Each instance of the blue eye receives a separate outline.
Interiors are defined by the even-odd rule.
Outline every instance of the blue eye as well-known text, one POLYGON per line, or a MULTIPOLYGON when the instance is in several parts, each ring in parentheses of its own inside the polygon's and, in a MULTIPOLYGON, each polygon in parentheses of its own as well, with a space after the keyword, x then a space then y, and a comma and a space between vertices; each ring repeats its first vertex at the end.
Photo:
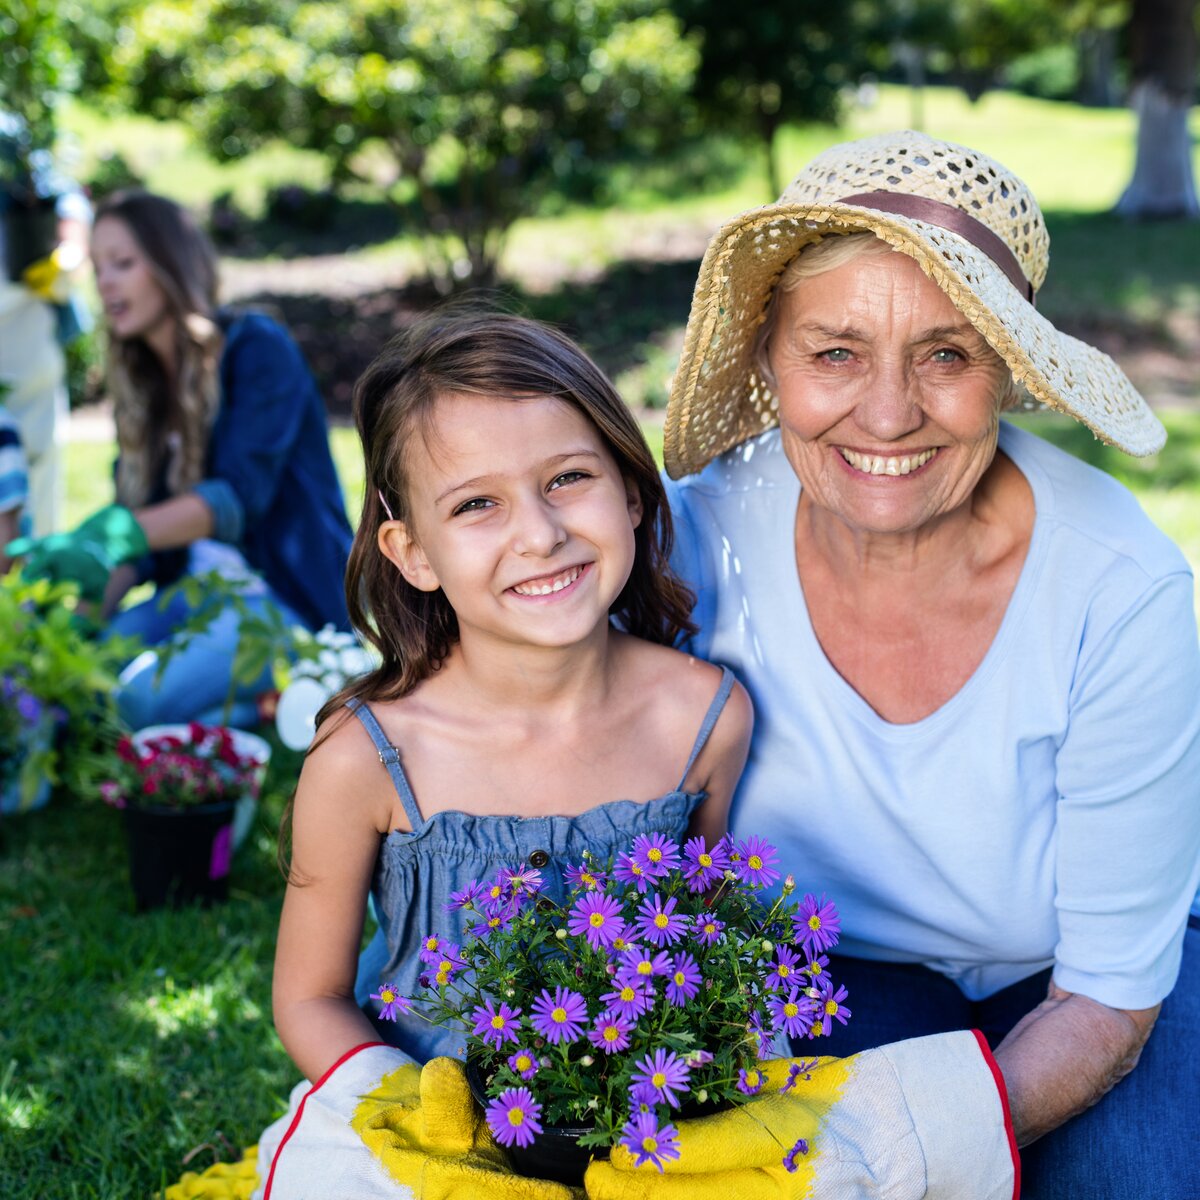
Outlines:
POLYGON ((820 356, 832 363, 841 363, 849 361, 852 356, 850 351, 843 347, 837 347, 821 352, 820 356))
POLYGON ((949 363, 961 360, 964 356, 957 350, 952 348, 944 347, 935 350, 931 356, 935 362, 942 363, 949 363))

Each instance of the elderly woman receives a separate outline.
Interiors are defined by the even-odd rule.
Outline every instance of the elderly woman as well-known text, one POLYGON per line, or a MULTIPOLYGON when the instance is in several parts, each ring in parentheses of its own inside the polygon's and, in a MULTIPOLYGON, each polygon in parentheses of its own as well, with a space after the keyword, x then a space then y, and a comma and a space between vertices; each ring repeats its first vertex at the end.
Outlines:
POLYGON ((837 1054, 924 1034, 978 1027, 995 1047, 1023 1157, 1027 1198, 1195 1197, 1194 1117, 1200 1106, 1200 923, 1191 912, 1200 875, 1200 667, 1189 565, 1118 483, 999 418, 1002 410, 1033 401, 1068 414, 1132 455, 1152 455, 1166 440, 1162 426, 1111 359, 1055 329, 1034 307, 1049 262, 1046 227, 1030 190, 1000 164, 972 150, 909 132, 838 145, 812 161, 775 204, 733 219, 712 241, 701 270, 664 434, 681 573, 698 591, 696 653, 731 666, 750 690, 759 716, 750 762, 734 803, 733 832, 769 835, 805 880, 839 902, 844 933, 835 977, 848 984, 855 1018, 830 1048, 837 1054))

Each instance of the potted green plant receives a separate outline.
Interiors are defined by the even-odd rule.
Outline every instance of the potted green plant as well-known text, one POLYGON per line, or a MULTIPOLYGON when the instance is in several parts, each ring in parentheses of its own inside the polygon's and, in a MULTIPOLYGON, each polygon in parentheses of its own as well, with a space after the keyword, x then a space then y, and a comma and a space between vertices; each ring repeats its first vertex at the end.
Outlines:
POLYGON ((252 812, 263 783, 271 748, 261 738, 247 732, 194 723, 184 725, 149 727, 120 738, 116 745, 116 762, 112 777, 99 785, 103 800, 124 812, 130 857, 130 878, 138 911, 197 902, 208 905, 226 898, 239 809, 252 812))
MULTIPOLYGON (((830 979, 826 952, 838 942, 841 923, 833 903, 808 893, 797 904, 791 875, 773 899, 770 889, 780 877, 777 850, 761 837, 721 838, 713 847, 697 836, 681 846, 662 834, 641 835, 611 863, 585 859, 565 872, 566 896, 558 903, 537 868, 518 864, 452 895, 449 907, 469 914, 464 940, 457 945, 432 932, 423 940, 420 996, 406 998, 387 982, 375 994, 382 1020, 413 1016, 462 1031, 467 1049, 467 1077, 491 1133, 520 1173, 579 1186, 590 1157, 605 1158, 617 1144, 658 1168, 681 1155, 672 1118, 745 1102, 769 1085, 762 1063, 778 1038, 824 1037, 850 1016, 846 991, 830 979)), ((780 1156, 789 1172, 808 1147, 800 1141, 780 1156)), ((807 1068, 794 1062, 781 1086, 790 1091, 807 1068)))
POLYGON ((86 620, 72 607, 77 596, 72 585, 26 580, 15 569, 0 579, 0 748, 0 813, 8 814, 36 809, 46 803, 55 784, 85 798, 94 794, 107 766, 118 723, 113 697, 119 671, 141 645, 130 638, 95 639, 86 620))

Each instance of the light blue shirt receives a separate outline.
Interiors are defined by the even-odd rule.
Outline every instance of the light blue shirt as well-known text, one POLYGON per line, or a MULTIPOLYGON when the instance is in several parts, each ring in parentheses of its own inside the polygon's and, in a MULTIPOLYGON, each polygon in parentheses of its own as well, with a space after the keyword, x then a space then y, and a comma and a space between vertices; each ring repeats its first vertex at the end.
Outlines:
POLYGON ((869 959, 924 963, 954 980, 968 998, 979 999, 1053 964, 1057 984, 1116 1008, 1149 1008, 1169 993, 1178 974, 1184 926, 1200 880, 1200 657, 1188 563, 1118 482, 1022 430, 1003 424, 999 444, 1032 486, 1037 515, 1026 560, 995 641, 966 685, 933 714, 912 724, 894 725, 879 717, 830 665, 811 628, 796 569, 793 528, 800 487, 774 430, 731 451, 697 475, 668 485, 678 540, 673 564, 697 592, 695 653, 732 667, 752 694, 757 716, 751 756, 735 799, 731 825, 736 835, 759 833, 776 844, 800 891, 826 891, 841 909, 844 952, 869 959))

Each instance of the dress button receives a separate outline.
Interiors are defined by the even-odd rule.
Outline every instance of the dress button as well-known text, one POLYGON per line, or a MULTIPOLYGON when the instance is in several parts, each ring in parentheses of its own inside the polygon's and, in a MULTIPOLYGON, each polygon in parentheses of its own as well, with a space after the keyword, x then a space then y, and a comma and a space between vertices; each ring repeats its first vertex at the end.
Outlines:
POLYGON ((541 868, 547 865, 549 861, 549 854, 543 850, 539 849, 532 852, 529 857, 530 865, 535 868, 541 868))

